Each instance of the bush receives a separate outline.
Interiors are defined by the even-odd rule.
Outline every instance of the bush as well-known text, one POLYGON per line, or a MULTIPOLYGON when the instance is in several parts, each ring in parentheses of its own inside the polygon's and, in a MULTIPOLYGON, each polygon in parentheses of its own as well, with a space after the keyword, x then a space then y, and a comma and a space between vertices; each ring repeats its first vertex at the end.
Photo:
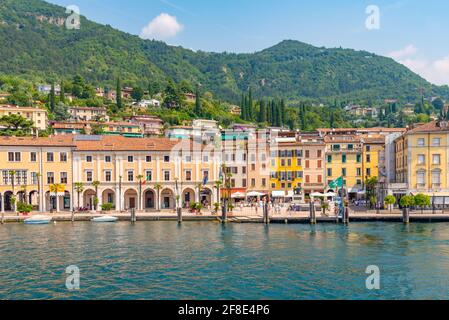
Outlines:
POLYGON ((102 211, 110 211, 114 209, 115 209, 115 208, 114 204, 110 203, 105 203, 107 204, 102 204, 101 207, 102 211))
POLYGON ((214 210, 217 214, 219 212, 220 208, 220 203, 214 203, 214 210))
POLYGON ((18 212, 23 213, 30 213, 32 211, 33 207, 34 206, 21 202, 20 201, 17 205, 17 208, 18 212))
POLYGON ((410 207, 414 205, 415 204, 415 200, 413 196, 405 196, 400 199, 400 205, 403 207, 410 207))

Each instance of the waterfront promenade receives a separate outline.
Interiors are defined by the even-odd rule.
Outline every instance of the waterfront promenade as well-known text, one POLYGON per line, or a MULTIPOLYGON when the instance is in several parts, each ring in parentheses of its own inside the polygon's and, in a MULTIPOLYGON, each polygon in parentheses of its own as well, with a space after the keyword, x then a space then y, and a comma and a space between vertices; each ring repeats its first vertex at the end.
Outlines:
MULTIPOLYGON (((388 222, 402 222, 402 213, 398 210, 382 210, 378 213, 374 210, 350 210, 350 222, 357 222, 381 221, 388 222)), ((269 218, 271 223, 309 223, 309 212, 305 211, 297 212, 288 211, 283 207, 279 212, 275 213, 271 210, 269 218)), ((240 208, 228 214, 228 222, 241 223, 263 223, 262 209, 257 211, 253 208, 240 208)), ((423 210, 425 211, 418 210, 410 212, 410 222, 449 222, 449 213, 441 210, 423 210)), ((137 212, 136 217, 137 221, 178 221, 177 213, 172 210, 161 210, 163 211, 143 212, 137 212)), ((112 211, 107 213, 97 212, 91 212, 75 213, 73 216, 73 221, 90 221, 92 218, 104 215, 111 215, 119 218, 119 221, 131 221, 131 212, 116 212, 112 211)), ((186 210, 182 212, 183 221, 221 221, 221 212, 217 214, 210 211, 204 211, 200 214, 190 212, 186 210)), ((21 222, 26 219, 32 216, 42 214, 37 212, 33 212, 29 215, 15 214, 10 212, 5 214, 4 219, 5 223, 21 222)), ((68 222, 72 221, 72 214, 65 211, 65 213, 47 213, 45 214, 53 217, 53 221, 60 222, 68 222)), ((336 216, 330 216, 317 212, 317 223, 337 223, 336 216)))

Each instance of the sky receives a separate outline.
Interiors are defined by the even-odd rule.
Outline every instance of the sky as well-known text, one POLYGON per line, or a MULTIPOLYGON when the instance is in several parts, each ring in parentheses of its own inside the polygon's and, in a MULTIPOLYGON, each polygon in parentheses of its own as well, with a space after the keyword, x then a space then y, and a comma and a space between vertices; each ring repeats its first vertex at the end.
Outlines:
POLYGON ((253 52, 268 48, 286 39, 297 40, 321 47, 339 47, 363 50, 390 57, 403 64, 433 83, 449 85, 449 18, 449 0, 443 0, 311 0, 105 0, 46 0, 64 6, 77 5, 81 14, 96 22, 110 25, 120 30, 140 36, 145 39, 158 39, 172 45, 180 45, 188 49, 218 52, 253 52))

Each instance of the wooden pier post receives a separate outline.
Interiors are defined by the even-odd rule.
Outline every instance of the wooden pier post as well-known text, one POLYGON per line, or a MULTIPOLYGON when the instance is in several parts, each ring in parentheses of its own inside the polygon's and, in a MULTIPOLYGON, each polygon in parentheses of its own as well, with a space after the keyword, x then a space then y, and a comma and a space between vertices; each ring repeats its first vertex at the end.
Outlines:
POLYGON ((137 209, 133 208, 131 210, 131 223, 135 223, 136 221, 136 210, 137 209))
POLYGON ((349 207, 346 206, 344 210, 343 221, 343 223, 348 224, 349 222, 349 207))
POLYGON ((410 212, 409 208, 403 208, 403 221, 405 224, 409 224, 410 220, 410 212))
POLYGON ((181 224, 182 222, 182 208, 179 207, 177 210, 178 222, 178 224, 181 224))
POLYGON ((223 201, 222 210, 222 216, 221 221, 224 225, 227 221, 227 201, 225 201, 227 200, 223 201))
POLYGON ((268 203, 264 203, 263 210, 263 220, 264 224, 270 224, 269 214, 269 210, 268 203))
POLYGON ((75 212, 74 208, 71 212, 71 222, 73 223, 75 220, 75 212))
POLYGON ((313 201, 310 201, 309 211, 310 221, 311 224, 316 224, 316 218, 315 207, 313 201))

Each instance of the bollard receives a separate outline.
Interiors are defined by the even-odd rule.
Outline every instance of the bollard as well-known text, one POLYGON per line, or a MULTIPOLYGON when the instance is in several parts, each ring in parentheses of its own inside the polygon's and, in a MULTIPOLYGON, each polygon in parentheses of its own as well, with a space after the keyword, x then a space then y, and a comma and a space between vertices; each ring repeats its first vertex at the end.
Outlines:
POLYGON ((135 223, 136 221, 136 212, 135 208, 132 208, 131 211, 131 223, 135 223))
POLYGON ((269 224, 270 222, 269 216, 269 212, 268 203, 265 203, 263 209, 263 220, 264 224, 269 224))
POLYGON ((182 208, 178 208, 177 211, 178 220, 178 224, 181 224, 182 222, 182 208))
POLYGON ((403 223, 408 224, 410 221, 410 213, 409 208, 403 208, 403 223))
POLYGON ((344 221, 342 221, 346 224, 350 223, 349 222, 349 208, 347 207, 345 207, 344 214, 344 221))
POLYGON ((73 223, 75 220, 75 210, 72 210, 71 215, 71 222, 73 223))

